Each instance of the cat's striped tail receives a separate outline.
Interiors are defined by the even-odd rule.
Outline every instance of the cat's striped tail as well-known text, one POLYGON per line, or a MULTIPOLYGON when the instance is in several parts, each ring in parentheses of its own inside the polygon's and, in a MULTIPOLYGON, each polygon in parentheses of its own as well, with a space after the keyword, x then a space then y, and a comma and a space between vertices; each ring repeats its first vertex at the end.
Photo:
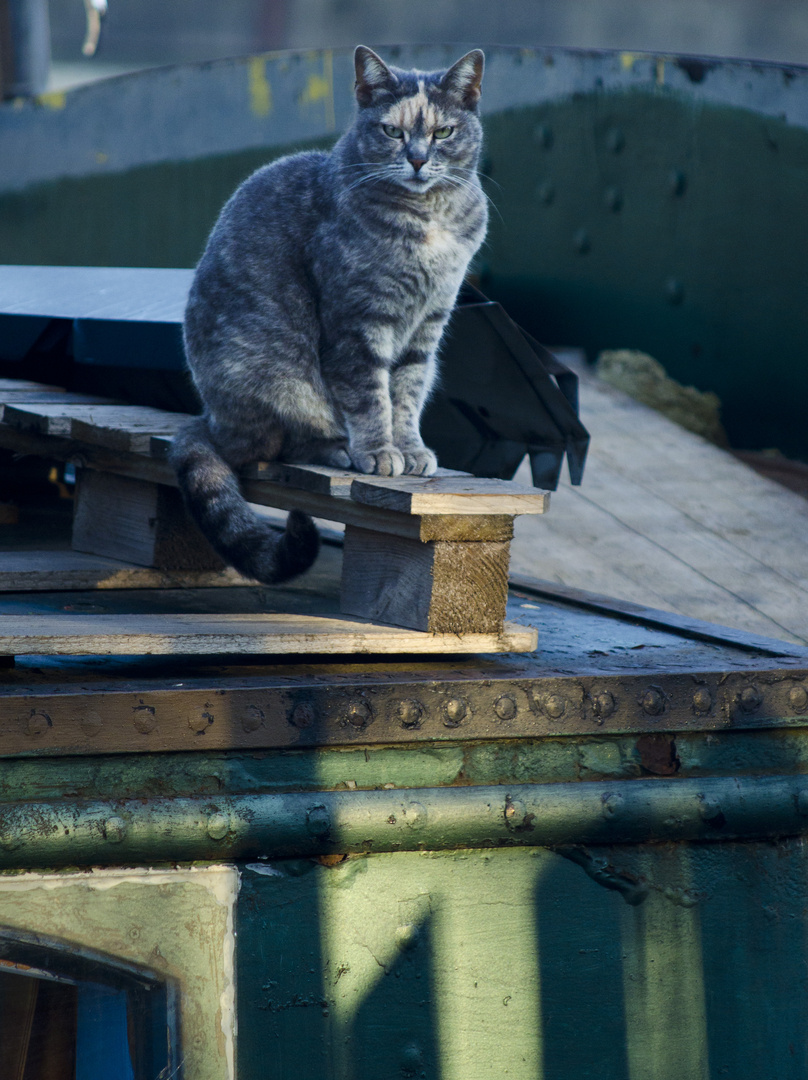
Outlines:
POLYGON ((304 572, 313 564, 319 549, 319 536, 311 518, 302 511, 292 510, 288 516, 285 532, 280 533, 257 515, 241 493, 237 476, 230 466, 219 454, 211 441, 204 418, 197 417, 187 423, 174 438, 169 459, 177 474, 179 486, 191 515, 215 551, 244 576, 271 585, 286 581, 304 572))

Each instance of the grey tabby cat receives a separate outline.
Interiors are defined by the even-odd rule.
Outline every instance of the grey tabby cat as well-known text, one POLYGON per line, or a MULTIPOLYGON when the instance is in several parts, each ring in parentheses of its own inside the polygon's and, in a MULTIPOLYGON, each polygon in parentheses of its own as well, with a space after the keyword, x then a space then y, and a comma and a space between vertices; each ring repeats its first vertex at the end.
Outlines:
POLYGON ((293 510, 281 535, 259 519, 240 493, 236 471, 248 462, 267 460, 323 464, 386 476, 432 474, 438 462, 419 434, 419 418, 436 376, 436 352, 468 265, 486 233, 487 209, 476 171, 483 136, 478 111, 484 56, 474 49, 446 71, 427 73, 389 68, 373 51, 360 45, 355 52, 357 115, 354 123, 330 153, 306 152, 288 156, 258 170, 239 187, 220 214, 196 271, 185 316, 185 352, 205 410, 175 437, 171 459, 189 509, 215 550, 244 575, 272 585, 305 571, 315 559, 320 539, 309 516, 293 510))

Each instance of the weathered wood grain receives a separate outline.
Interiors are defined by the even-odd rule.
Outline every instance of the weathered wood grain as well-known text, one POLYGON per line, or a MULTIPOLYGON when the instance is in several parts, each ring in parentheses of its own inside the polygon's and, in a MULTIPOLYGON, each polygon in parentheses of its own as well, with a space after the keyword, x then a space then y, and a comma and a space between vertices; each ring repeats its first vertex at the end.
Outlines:
POLYGON ((211 548, 187 513, 177 488, 84 469, 78 472, 73 522, 72 545, 75 550, 168 570, 214 571, 223 569, 224 564, 211 548))
POLYGON ((0 615, 0 655, 71 655, 218 654, 419 654, 532 652, 537 646, 537 633, 533 628, 507 622, 499 633, 433 634, 370 623, 358 619, 276 614, 246 615, 82 615, 61 613, 57 615, 0 615))
POLYGON ((188 418, 183 414, 170 413, 142 406, 67 404, 61 402, 53 404, 18 404, 5 406, 2 421, 17 430, 72 439, 112 450, 134 453, 149 453, 152 435, 174 432, 188 418))
POLYGON ((347 613, 425 631, 462 634, 473 631, 497 632, 502 626, 506 608, 509 547, 507 542, 422 542, 348 526, 345 535, 340 609, 347 613))
POLYGON ((230 567, 219 571, 167 570, 133 564, 113 558, 76 551, 50 551, 3 551, 0 555, 0 592, 40 592, 70 590, 91 590, 198 588, 249 585, 253 584, 230 567))
POLYGON ((368 476, 354 479, 350 495, 355 502, 411 514, 502 514, 514 516, 526 514, 542 514, 548 509, 549 493, 508 481, 471 477, 438 476, 423 478, 406 477, 386 478, 368 476))
MULTIPOLYGON (((507 540, 512 536, 513 518, 504 514, 482 515, 409 515, 312 492, 305 492, 270 481, 243 480, 242 487, 245 497, 252 503, 288 510, 297 507, 318 518, 369 528, 424 540, 441 539, 507 540)), ((22 430, 0 423, 0 445, 19 452, 72 463, 85 467, 176 487, 176 477, 168 462, 142 454, 134 454, 22 430)))

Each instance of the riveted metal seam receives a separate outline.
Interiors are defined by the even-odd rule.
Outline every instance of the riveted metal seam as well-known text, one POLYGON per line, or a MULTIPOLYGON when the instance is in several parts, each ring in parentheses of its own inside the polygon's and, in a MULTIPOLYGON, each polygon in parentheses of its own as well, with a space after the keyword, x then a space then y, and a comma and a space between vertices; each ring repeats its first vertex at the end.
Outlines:
POLYGON ((73 800, 5 805, 0 812, 0 869, 64 865, 104 865, 266 856, 275 857, 426 849, 431 850, 518 845, 547 846, 582 843, 632 843, 662 840, 712 840, 796 835, 808 831, 808 776, 768 776, 513 785, 505 786, 239 795, 219 799, 73 800))

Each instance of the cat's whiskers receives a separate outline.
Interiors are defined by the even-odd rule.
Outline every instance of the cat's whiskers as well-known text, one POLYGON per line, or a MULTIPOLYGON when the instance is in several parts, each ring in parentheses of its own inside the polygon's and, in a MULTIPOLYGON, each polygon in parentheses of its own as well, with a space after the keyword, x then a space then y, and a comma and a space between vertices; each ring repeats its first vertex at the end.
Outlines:
POLYGON ((455 175, 456 171, 454 169, 444 174, 444 178, 451 183, 468 190, 472 192, 476 195, 481 194, 490 206, 504 223, 504 220, 496 205, 488 194, 484 191, 480 185, 475 185, 467 178, 455 175))

